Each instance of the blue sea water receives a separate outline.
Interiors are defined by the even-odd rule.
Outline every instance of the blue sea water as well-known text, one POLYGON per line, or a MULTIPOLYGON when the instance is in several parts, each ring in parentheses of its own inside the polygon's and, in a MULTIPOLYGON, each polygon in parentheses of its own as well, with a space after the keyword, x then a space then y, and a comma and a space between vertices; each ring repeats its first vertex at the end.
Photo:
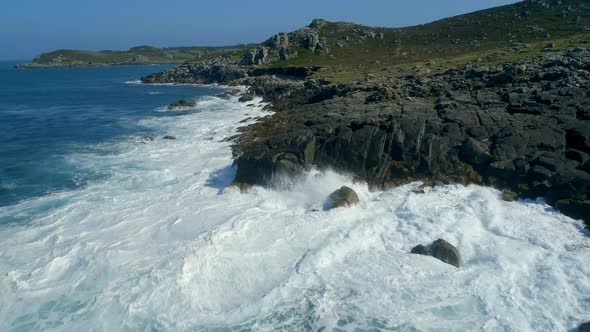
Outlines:
POLYGON ((17 70, 13 68, 16 62, 0 62, 0 206, 13 204, 22 200, 58 191, 78 188, 108 175, 108 170, 81 168, 67 161, 67 156, 73 153, 110 153, 114 151, 97 151, 100 142, 119 140, 123 137, 162 135, 152 129, 139 125, 139 120, 146 117, 163 117, 171 115, 154 111, 158 107, 185 98, 192 99, 217 92, 220 88, 185 86, 147 86, 127 83, 147 74, 163 69, 167 66, 130 66, 95 68, 49 69, 17 70))

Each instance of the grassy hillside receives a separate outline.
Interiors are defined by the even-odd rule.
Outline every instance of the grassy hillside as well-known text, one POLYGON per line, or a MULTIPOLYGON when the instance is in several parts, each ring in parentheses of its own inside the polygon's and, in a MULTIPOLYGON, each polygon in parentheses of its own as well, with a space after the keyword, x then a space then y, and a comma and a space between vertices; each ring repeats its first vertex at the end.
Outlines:
POLYGON ((291 33, 289 45, 291 53, 297 53, 296 57, 285 60, 272 62, 269 66, 322 66, 328 68, 320 75, 334 81, 344 81, 362 77, 368 74, 386 75, 404 69, 415 67, 425 67, 431 70, 440 70, 456 64, 469 62, 494 63, 513 60, 556 50, 564 47, 589 45, 590 41, 590 1, 580 0, 528 0, 511 5, 503 6, 449 18, 422 25, 403 28, 379 28, 347 23, 339 23, 319 21, 304 29, 311 29, 316 31, 329 50, 310 50, 300 38, 301 32, 291 33))
POLYGON ((127 51, 103 51, 99 52, 68 50, 60 50, 40 55, 26 66, 68 66, 154 63, 217 62, 238 64, 262 68, 291 66, 296 67, 320 66, 324 68, 313 75, 335 82, 366 78, 368 74, 382 77, 394 76, 413 70, 441 71, 456 65, 469 63, 494 64, 513 61, 574 46, 590 46, 590 0, 526 0, 518 3, 448 18, 423 25, 401 28, 372 27, 351 23, 316 20, 310 25, 294 32, 277 34, 261 44, 229 47, 194 47, 158 48, 147 46, 135 47, 127 51))
POLYGON ((183 63, 187 61, 204 60, 211 59, 227 53, 250 47, 253 45, 238 45, 240 46, 218 47, 187 47, 159 48, 148 46, 142 46, 134 47, 126 51, 109 51, 59 50, 41 54, 28 63, 20 66, 25 67, 69 66, 80 66, 128 64, 176 63, 183 63))

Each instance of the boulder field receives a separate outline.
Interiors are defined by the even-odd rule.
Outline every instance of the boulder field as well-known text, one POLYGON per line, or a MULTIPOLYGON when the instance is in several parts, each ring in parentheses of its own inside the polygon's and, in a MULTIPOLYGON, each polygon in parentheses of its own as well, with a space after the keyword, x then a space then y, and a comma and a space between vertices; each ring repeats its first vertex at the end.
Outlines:
POLYGON ((180 82, 212 82, 249 85, 249 96, 258 95, 270 104, 271 115, 250 126, 243 128, 234 146, 235 163, 238 167, 235 183, 239 185, 271 185, 282 177, 290 177, 313 167, 333 169, 354 174, 358 180, 366 181, 375 188, 385 188, 418 180, 433 185, 451 183, 488 185, 509 191, 520 197, 543 197, 550 204, 569 216, 590 222, 590 52, 582 47, 563 52, 556 52, 515 63, 493 66, 465 65, 436 74, 417 70, 398 78, 369 77, 365 80, 343 84, 334 84, 306 77, 318 68, 288 69, 292 73, 304 73, 300 76, 271 75, 259 69, 256 74, 234 67, 189 65, 144 78, 147 83, 180 82))

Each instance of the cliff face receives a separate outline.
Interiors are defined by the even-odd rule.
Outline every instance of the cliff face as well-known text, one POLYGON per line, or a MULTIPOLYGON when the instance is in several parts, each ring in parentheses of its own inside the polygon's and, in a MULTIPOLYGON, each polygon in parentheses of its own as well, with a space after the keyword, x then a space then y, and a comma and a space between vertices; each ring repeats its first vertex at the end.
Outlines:
POLYGON ((377 187, 386 187, 416 180, 432 183, 475 183, 510 189, 525 197, 545 197, 548 202, 574 217, 587 219, 590 203, 590 51, 580 48, 566 53, 536 58, 508 65, 492 67, 460 67, 441 74, 425 74, 387 82, 360 82, 343 85, 321 85, 312 79, 305 82, 284 81, 274 78, 253 78, 245 82, 252 85, 251 91, 273 102, 276 114, 244 130, 235 147, 238 183, 273 185, 314 166, 349 172, 377 187))

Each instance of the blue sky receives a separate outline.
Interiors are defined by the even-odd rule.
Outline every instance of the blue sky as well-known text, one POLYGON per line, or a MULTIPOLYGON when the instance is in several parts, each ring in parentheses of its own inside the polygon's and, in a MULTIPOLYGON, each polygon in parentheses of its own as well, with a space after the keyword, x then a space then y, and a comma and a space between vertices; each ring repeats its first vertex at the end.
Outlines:
POLYGON ((39 53, 61 48, 98 50, 105 49, 121 50, 140 45, 167 46, 226 45, 262 41, 277 32, 294 30, 308 24, 315 16, 334 21, 348 21, 375 26, 397 27, 425 23, 438 19, 486 8, 517 2, 513 0, 303 0, 292 1, 272 0, 214 0, 210 1, 182 0, 2 0, 0 4, 0 59, 28 59, 39 53))

